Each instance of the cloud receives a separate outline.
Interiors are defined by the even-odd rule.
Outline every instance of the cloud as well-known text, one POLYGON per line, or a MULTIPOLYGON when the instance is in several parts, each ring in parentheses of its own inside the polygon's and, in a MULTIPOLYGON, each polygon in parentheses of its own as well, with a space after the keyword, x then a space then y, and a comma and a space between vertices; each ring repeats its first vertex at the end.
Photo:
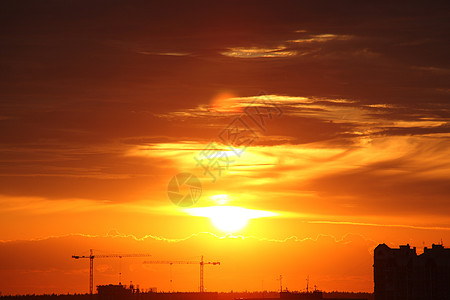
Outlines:
POLYGON ((57 201, 53 201, 42 198, 20 197, 10 197, 0 196, 0 201, 2 208, 2 214, 31 214, 42 215, 67 212, 77 213, 94 210, 99 210, 103 208, 106 202, 84 199, 69 199, 57 201))
MULTIPOLYGON (((404 130, 410 134, 438 133, 447 132, 447 124, 450 117, 443 115, 439 115, 439 109, 434 110, 419 108, 412 108, 407 111, 405 107, 384 103, 364 104, 353 100, 340 98, 336 99, 330 98, 308 97, 277 95, 260 95, 262 96, 239 97, 229 98, 233 103, 234 110, 217 112, 207 105, 201 105, 195 108, 191 108, 159 115, 159 117, 168 119, 172 121, 181 120, 188 120, 196 126, 215 128, 218 132, 228 125, 224 122, 228 119, 230 123, 233 117, 246 117, 244 109, 256 108, 260 113, 265 112, 269 131, 278 137, 300 134, 289 130, 292 125, 298 125, 302 119, 309 120, 311 126, 317 126, 322 122, 323 126, 334 127, 337 133, 344 134, 353 134, 355 138, 363 136, 373 136, 379 134, 389 134, 396 135, 395 130, 404 130), (268 115, 275 113, 275 109, 284 116, 280 118, 268 115), (279 124, 287 125, 278 130, 279 124), (209 122, 214 117, 215 123, 209 122)), ((330 135, 329 139, 336 138, 336 135, 330 135)), ((249 126, 255 126, 251 121, 249 126)))
POLYGON ((299 44, 306 43, 310 43, 319 42, 321 43, 330 41, 335 40, 341 40, 339 41, 349 40, 353 38, 351 35, 347 35, 327 34, 318 34, 316 35, 312 35, 308 37, 305 38, 301 38, 293 40, 288 40, 287 42, 295 43, 299 44))
POLYGON ((241 58, 272 58, 287 57, 297 55, 297 51, 288 51, 286 47, 282 46, 276 48, 260 48, 256 47, 246 48, 241 47, 231 48, 226 51, 221 53, 222 55, 227 56, 241 58))
POLYGON ((237 47, 229 48, 225 51, 221 52, 222 55, 231 57, 242 58, 275 58, 301 56, 307 55, 318 51, 318 49, 311 49, 300 48, 298 47, 304 44, 317 43, 322 43, 330 41, 344 41, 352 39, 353 37, 349 35, 323 34, 319 34, 315 35, 310 35, 309 37, 284 41, 290 46, 280 45, 274 48, 254 47, 237 47))
POLYGON ((172 52, 155 52, 141 51, 137 51, 137 53, 147 55, 153 55, 170 56, 187 56, 192 54, 190 53, 172 52))
MULTIPOLYGON (((418 107, 407 110, 402 106, 385 103, 365 104, 353 99, 295 96, 269 94, 256 96, 234 96, 232 104, 239 109, 219 112, 206 104, 164 113, 149 114, 149 121, 157 125, 153 137, 139 136, 118 139, 114 145, 68 146, 63 143, 34 144, 30 147, 18 146, 3 149, 6 164, 10 164, 13 159, 21 164, 13 173, 4 168, 3 177, 8 184, 3 187, 2 194, 14 197, 41 197, 45 199, 94 199, 116 203, 130 203, 148 198, 153 189, 153 196, 160 201, 166 200, 165 189, 170 177, 184 170, 196 173, 201 178, 208 180, 195 159, 208 143, 215 142, 224 153, 228 153, 234 162, 223 171, 225 183, 233 176, 243 179, 230 185, 230 191, 250 187, 255 194, 260 185, 277 185, 280 178, 285 178, 285 183, 279 188, 300 193, 312 191, 321 199, 335 189, 338 206, 346 201, 355 202, 351 215, 366 211, 372 206, 362 200, 364 191, 372 196, 371 186, 383 181, 383 176, 397 176, 391 191, 409 182, 418 187, 431 179, 438 187, 445 178, 447 160, 444 155, 445 135, 448 131, 448 118, 436 111, 418 107), (257 137, 245 152, 243 157, 237 157, 218 136, 234 118, 245 115, 246 108, 256 108, 262 110, 275 107, 282 112, 281 116, 265 119, 266 131, 262 131, 249 119, 245 120, 257 133, 257 137), (362 184, 367 190, 359 187, 352 192, 342 190, 345 186, 338 177, 343 174, 361 181, 365 178, 370 182, 362 184), (160 136, 156 133, 164 124, 181 128, 178 136, 163 129, 160 136), (426 143, 436 146, 431 157, 421 154, 426 143), (398 162, 402 160, 410 161, 410 168, 405 163, 389 168, 384 161, 398 162), (419 170, 421 161, 429 161, 430 170, 419 170), (416 176, 407 176, 412 166, 416 166, 416 176), (209 138, 201 132, 206 129, 211 133, 209 138), (296 184, 297 180, 303 180, 301 187, 296 184), (326 188, 317 186, 326 181, 326 188), (28 185, 30 189, 23 190, 22 185, 28 185), (431 163, 441 156, 438 163, 431 163), (344 197, 354 197, 351 201, 344 197), (423 173, 424 178, 417 177, 423 173)), ((280 208, 270 207, 276 210, 291 210, 289 206, 280 208)), ((308 207, 310 213, 317 214, 313 207, 308 207)), ((331 205, 330 211, 322 212, 325 216, 336 206, 331 205)), ((441 195, 437 192, 436 199, 439 203, 441 195)))

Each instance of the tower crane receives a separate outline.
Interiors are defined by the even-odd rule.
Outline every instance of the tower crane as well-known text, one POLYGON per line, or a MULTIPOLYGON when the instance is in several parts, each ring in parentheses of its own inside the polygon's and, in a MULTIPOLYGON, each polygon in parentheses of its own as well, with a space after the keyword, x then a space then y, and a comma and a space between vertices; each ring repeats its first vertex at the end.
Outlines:
POLYGON ((204 292, 204 265, 220 265, 220 262, 204 262, 203 256, 201 256, 201 260, 199 261, 158 261, 160 260, 154 261, 144 261, 143 264, 170 264, 168 265, 177 264, 199 264, 200 268, 200 283, 199 290, 201 293, 204 292))
POLYGON ((93 293, 94 279, 93 268, 94 258, 118 258, 120 259, 126 257, 148 257, 152 255, 148 254, 112 254, 98 255, 94 255, 93 250, 94 249, 90 249, 90 255, 86 256, 73 255, 72 258, 77 259, 89 259, 90 263, 90 280, 89 291, 92 296, 93 293))

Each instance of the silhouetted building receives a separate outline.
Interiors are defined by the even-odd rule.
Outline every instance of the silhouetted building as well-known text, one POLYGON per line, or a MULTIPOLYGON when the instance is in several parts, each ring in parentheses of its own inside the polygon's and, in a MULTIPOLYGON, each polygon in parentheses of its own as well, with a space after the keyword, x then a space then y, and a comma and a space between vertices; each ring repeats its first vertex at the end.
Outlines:
POLYGON ((375 300, 450 300, 450 249, 447 249, 440 245, 433 244, 431 249, 424 247, 424 253, 416 255, 416 247, 412 248, 408 245, 402 245, 397 249, 392 249, 385 244, 380 244, 375 248, 374 255, 374 286, 375 300))
POLYGON ((330 298, 328 297, 324 298, 323 293, 320 291, 306 292, 292 292, 284 291, 280 293, 280 300, 323 300, 321 299, 330 300, 367 300, 366 298, 362 299, 363 298, 330 298))
POLYGON ((98 299, 101 300, 126 300, 131 299, 131 297, 133 293, 133 289, 129 288, 127 288, 124 286, 120 284, 119 285, 115 285, 109 284, 111 285, 101 285, 97 286, 98 295, 98 299))
POLYGON ((218 292, 205 292, 201 293, 197 292, 184 292, 162 293, 153 292, 145 293, 140 292, 138 288, 136 288, 132 285, 128 287, 121 285, 103 285, 97 286, 98 294, 98 300, 217 300, 218 296, 218 292))
POLYGON ((319 291, 309 292, 292 292, 284 291, 280 293, 280 299, 283 300, 319 300, 323 299, 323 293, 319 291))

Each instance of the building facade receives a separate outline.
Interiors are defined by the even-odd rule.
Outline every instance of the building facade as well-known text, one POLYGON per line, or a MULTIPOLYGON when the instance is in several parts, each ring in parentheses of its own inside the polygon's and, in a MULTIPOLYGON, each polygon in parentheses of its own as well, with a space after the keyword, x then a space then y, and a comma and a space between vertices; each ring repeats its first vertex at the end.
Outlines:
POLYGON ((423 254, 417 255, 416 248, 412 248, 408 245, 403 245, 398 248, 391 248, 384 244, 380 244, 375 248, 374 255, 374 288, 375 300, 450 300, 450 249, 447 249, 440 245, 433 244, 431 249, 425 248, 423 254))

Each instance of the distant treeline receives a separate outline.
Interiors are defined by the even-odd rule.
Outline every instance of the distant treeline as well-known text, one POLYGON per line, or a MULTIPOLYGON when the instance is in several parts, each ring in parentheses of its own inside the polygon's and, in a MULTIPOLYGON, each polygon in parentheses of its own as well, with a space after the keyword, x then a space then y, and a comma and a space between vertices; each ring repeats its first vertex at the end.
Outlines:
MULTIPOLYGON (((32 294, 30 295, 0 296, 0 299, 5 300, 80 300, 101 300, 98 294, 91 295, 87 294, 48 294, 38 295, 32 294)), ((237 292, 229 291, 231 292, 208 293, 204 293, 204 296, 213 296, 212 298, 219 300, 233 300, 241 298, 257 298, 262 299, 279 298, 279 292, 272 292, 268 291, 260 292, 237 292)), ((372 293, 335 292, 334 292, 323 292, 323 299, 331 298, 340 299, 338 298, 349 299, 359 299, 364 298, 370 300, 374 300, 374 297, 372 293)), ((191 298, 195 295, 198 296, 198 293, 155 293, 151 292, 149 293, 145 292, 145 293, 134 294, 131 298, 138 300, 145 300, 155 298, 161 298, 169 299, 173 296, 188 296, 185 298, 191 298), (158 295, 163 297, 154 297, 158 295)))
POLYGON ((324 299, 331 298, 335 298, 340 299, 338 298, 353 299, 358 299, 365 298, 369 300, 374 300, 374 294, 372 293, 365 293, 357 292, 359 293, 349 292, 325 292, 323 293, 323 297, 324 299))
MULTIPOLYGON (((18 300, 31 298, 35 300, 44 300, 48 299, 57 300, 55 299, 62 300, 89 300, 91 296, 91 295, 87 294, 43 294, 39 295, 33 294, 28 294, 26 295, 0 296, 0 299, 4 299, 5 300, 9 299, 14 300, 18 300)), ((97 295, 95 294, 96 295, 92 295, 93 296, 95 300, 97 300, 97 295)))

